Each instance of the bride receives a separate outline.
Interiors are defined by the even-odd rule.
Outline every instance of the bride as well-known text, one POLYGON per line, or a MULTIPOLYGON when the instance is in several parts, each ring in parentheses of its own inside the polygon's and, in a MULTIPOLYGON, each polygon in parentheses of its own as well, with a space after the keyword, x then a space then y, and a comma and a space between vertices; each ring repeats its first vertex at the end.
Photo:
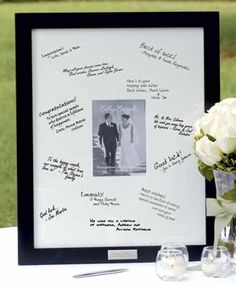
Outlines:
POLYGON ((121 123, 119 126, 119 137, 121 149, 120 158, 120 167, 124 169, 133 169, 138 167, 138 165, 139 161, 137 152, 135 147, 134 138, 134 127, 132 123, 130 121, 130 116, 127 114, 123 114, 121 117, 121 123))

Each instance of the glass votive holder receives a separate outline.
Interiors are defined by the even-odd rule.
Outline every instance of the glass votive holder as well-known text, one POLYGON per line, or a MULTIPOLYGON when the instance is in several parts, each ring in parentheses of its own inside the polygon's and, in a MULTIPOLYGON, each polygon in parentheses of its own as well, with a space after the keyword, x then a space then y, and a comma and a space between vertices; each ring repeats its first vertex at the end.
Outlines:
POLYGON ((234 247, 233 258, 231 258, 231 273, 236 273, 236 246, 234 247))
POLYGON ((177 249, 160 249, 157 255, 156 262, 156 270, 158 277, 162 279, 162 280, 171 281, 175 281, 180 280, 183 276, 185 272, 186 268, 186 265, 184 255, 182 251, 177 249))
POLYGON ((202 252, 201 259, 201 269, 204 274, 209 277, 225 277, 230 274, 231 268, 230 259, 230 255, 226 247, 222 246, 219 246, 214 249, 214 247, 212 246, 207 246, 209 247, 204 247, 202 252))
POLYGON ((170 242, 168 243, 164 243, 161 247, 162 250, 167 250, 174 249, 181 250, 184 256, 186 267, 187 269, 189 261, 189 256, 188 251, 186 245, 179 243, 174 242, 170 242))

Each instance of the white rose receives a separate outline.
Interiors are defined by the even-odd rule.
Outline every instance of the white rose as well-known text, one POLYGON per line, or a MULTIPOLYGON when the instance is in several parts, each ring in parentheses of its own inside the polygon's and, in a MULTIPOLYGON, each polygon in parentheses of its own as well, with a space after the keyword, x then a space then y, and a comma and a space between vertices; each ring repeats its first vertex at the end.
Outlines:
POLYGON ((201 121, 202 119, 201 118, 197 120, 194 125, 194 137, 197 137, 201 135, 201 131, 202 127, 201 126, 201 121))
POLYGON ((196 142, 195 150, 197 155, 202 162, 209 166, 211 166, 215 164, 222 159, 222 152, 219 147, 215 144, 215 142, 210 141, 207 136, 203 136, 201 139, 196 142))
POLYGON ((216 103, 213 107, 212 106, 208 112, 209 113, 215 112, 222 113, 223 113, 230 110, 232 111, 234 110, 235 112, 236 108, 236 98, 227 98, 223 100, 218 103, 216 103))
POLYGON ((194 126, 195 130, 194 136, 201 136, 201 130, 206 134, 211 136, 216 139, 215 145, 220 148, 223 153, 227 154, 231 153, 236 152, 236 98, 228 98, 215 104, 203 117, 196 122, 194 126))
POLYGON ((224 125, 220 125, 217 134, 216 139, 216 143, 221 150, 226 154, 236 152, 236 109, 232 109, 224 112, 224 120, 225 124, 224 125))
POLYGON ((225 113, 225 117, 227 124, 227 128, 229 131, 229 132, 234 134, 235 136, 236 134, 236 109, 234 109, 225 113))
POLYGON ((208 113, 203 116, 200 123, 200 127, 204 132, 204 134, 206 134, 210 135, 215 138, 216 138, 220 127, 226 125, 224 117, 220 113, 216 112, 214 113, 208 113))
POLYGON ((216 103, 200 120, 196 122, 195 131, 196 132, 195 136, 201 134, 198 134, 202 128, 204 134, 208 134, 217 140, 216 143, 221 149, 226 154, 234 152, 236 147, 235 145, 236 131, 236 98, 228 98, 218 103, 216 103))
POLYGON ((236 152, 236 136, 232 137, 226 137, 222 139, 216 141, 216 145, 220 148, 223 153, 228 154, 235 152, 236 152))
POLYGON ((227 98, 221 101, 220 103, 223 104, 228 104, 235 107, 236 109, 236 97, 232 98, 227 98))

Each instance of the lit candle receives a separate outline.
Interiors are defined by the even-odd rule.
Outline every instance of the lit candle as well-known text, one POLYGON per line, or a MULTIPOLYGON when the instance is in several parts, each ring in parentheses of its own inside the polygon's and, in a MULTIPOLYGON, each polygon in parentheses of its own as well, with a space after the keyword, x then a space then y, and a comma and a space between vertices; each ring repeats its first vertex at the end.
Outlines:
POLYGON ((160 263, 157 269, 157 274, 158 272, 159 277, 165 280, 177 280, 181 278, 185 272, 186 266, 183 255, 166 254, 166 255, 161 258, 160 263))
POLYGON ((210 259, 205 259, 207 260, 202 260, 201 267, 204 274, 208 276, 213 276, 218 274, 221 273, 222 269, 224 269, 224 263, 219 259, 212 260, 210 259))
POLYGON ((206 276, 213 277, 223 277, 227 276, 230 272, 231 271, 230 260, 230 256, 228 251, 226 247, 222 246, 212 247, 214 246, 209 246, 203 248, 201 259, 201 267, 202 271, 206 276))

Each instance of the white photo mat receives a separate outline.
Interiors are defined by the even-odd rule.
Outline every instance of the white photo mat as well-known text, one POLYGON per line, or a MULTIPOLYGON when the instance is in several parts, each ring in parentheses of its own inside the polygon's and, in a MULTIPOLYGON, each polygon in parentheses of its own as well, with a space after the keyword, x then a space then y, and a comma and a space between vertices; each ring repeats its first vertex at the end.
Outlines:
MULTIPOLYGON (((204 113, 204 28, 116 28, 76 29, 32 29, 33 126, 34 198, 34 248, 54 248, 120 246, 156 246, 166 242, 182 242, 188 245, 202 245, 206 244, 205 183, 199 174, 193 152, 193 123, 204 113), (106 113, 112 114, 112 121, 117 127, 118 133, 122 127, 122 115, 129 115, 128 127, 133 129, 133 141, 131 146, 126 142, 117 143, 115 168, 107 169, 105 161, 105 149, 100 147, 98 134, 99 126, 104 122, 106 113), (136 165, 128 165, 135 158, 136 165), (126 161, 128 166, 122 166, 122 162, 126 161)), ((131 134, 123 132, 123 139, 131 134)))

